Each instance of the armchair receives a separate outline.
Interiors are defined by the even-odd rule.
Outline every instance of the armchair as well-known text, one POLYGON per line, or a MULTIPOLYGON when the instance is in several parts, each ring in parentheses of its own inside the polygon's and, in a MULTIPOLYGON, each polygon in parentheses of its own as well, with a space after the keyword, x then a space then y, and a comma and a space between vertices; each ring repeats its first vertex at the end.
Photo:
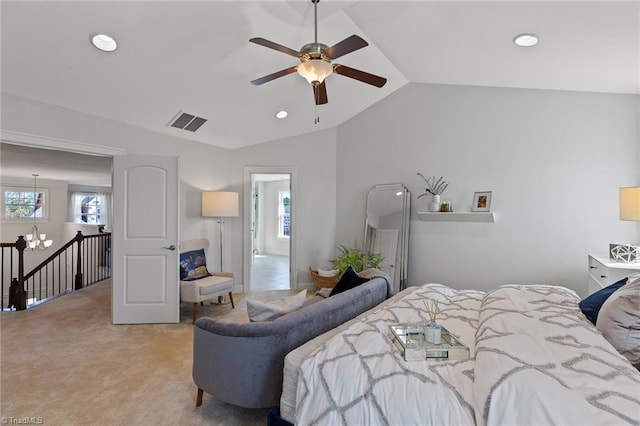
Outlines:
MULTIPOLYGON (((202 305, 204 301, 228 294, 231 302, 232 308, 235 308, 232 293, 234 285, 234 272, 210 272, 211 275, 201 278, 188 281, 180 281, 180 301, 193 304, 193 324, 196 320, 198 303, 202 305)), ((210 240, 203 238, 184 241, 180 243, 180 252, 181 254, 202 249, 207 252, 210 240)))

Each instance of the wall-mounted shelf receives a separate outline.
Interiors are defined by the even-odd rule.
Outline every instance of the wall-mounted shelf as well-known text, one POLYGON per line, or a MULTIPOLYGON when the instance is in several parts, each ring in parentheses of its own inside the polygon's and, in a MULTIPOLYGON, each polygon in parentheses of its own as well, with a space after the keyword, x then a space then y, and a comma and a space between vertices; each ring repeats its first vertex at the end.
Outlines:
POLYGON ((495 222, 495 217, 494 212, 417 212, 418 218, 423 221, 457 222, 495 222))

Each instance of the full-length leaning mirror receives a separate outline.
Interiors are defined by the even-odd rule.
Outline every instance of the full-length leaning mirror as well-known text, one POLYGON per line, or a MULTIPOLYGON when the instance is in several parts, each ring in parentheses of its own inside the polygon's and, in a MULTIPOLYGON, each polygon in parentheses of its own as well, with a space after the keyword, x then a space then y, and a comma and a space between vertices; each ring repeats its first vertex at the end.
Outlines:
POLYGON ((380 184, 373 187, 368 193, 366 205, 365 228, 363 252, 380 253, 383 258, 379 268, 387 273, 393 280, 393 285, 396 292, 405 288, 407 284, 407 270, 410 206, 410 192, 403 184, 380 184))

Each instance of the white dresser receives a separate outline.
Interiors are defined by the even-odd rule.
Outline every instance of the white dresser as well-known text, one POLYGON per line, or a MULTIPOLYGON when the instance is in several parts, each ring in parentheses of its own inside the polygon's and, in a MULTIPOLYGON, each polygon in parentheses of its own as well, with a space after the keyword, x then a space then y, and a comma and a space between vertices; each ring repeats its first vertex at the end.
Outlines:
POLYGON ((625 277, 640 273, 640 263, 628 263, 618 262, 606 256, 599 256, 589 255, 589 280, 588 287, 589 295, 625 277))

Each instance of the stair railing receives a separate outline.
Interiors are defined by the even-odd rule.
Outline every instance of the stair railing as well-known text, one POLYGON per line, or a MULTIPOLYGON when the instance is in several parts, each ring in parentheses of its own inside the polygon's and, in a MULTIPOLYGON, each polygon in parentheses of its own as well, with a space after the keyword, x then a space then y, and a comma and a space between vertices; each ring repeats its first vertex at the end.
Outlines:
POLYGON ((111 277, 111 233, 101 231, 97 234, 84 236, 79 230, 72 240, 66 243, 28 273, 24 274, 24 252, 27 246, 23 236, 19 236, 15 243, 0 243, 2 268, 0 286, 0 306, 4 307, 7 299, 7 309, 23 310, 64 294, 77 290, 111 277), (10 276, 11 284, 7 290, 5 284, 10 276))

